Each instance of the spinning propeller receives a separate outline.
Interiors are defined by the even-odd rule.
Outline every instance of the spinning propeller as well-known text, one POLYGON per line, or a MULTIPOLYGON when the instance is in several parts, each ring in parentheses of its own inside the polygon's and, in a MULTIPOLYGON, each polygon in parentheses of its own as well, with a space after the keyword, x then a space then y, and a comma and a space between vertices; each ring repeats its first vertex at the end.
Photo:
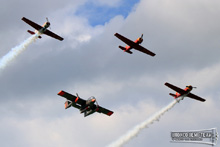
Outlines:
POLYGON ((196 89, 198 87, 194 87, 191 85, 185 87, 194 88, 196 89))
POLYGON ((141 39, 143 39, 143 33, 141 36, 141 39))
POLYGON ((143 40, 143 33, 139 39, 139 43, 141 44, 143 40))
POLYGON ((50 23, 48 17, 46 17, 47 22, 49 25, 50 30, 51 30, 50 23))

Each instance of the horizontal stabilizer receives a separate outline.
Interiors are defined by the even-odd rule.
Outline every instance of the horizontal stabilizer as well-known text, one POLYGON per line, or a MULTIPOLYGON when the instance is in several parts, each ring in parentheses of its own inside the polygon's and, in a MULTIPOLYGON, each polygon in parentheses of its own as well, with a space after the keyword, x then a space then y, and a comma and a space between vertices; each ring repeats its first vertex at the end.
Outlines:
POLYGON ((28 30, 27 31, 27 32, 33 35, 35 34, 35 32, 28 30))
POLYGON ((119 46, 120 49, 125 50, 127 49, 121 46, 119 46))
POLYGON ((129 53, 130 54, 134 53, 129 50, 125 50, 127 49, 121 46, 118 47, 123 50, 123 51, 129 53))
POLYGON ((176 97, 176 95, 171 93, 168 94, 174 97, 176 97))
MULTIPOLYGON (((32 35, 36 34, 35 33, 35 32, 28 30, 27 32, 31 34, 32 35)), ((40 39, 43 37, 39 36, 37 37, 40 39)))

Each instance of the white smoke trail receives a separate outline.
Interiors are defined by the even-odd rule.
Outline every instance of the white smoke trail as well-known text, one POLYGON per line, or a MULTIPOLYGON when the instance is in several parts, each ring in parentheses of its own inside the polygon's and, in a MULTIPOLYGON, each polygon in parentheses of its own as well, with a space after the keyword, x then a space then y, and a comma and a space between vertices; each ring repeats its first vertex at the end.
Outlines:
POLYGON ((10 51, 0 59, 0 69, 4 69, 11 60, 12 60, 23 51, 33 42, 38 38, 38 34, 35 34, 24 41, 19 45, 11 49, 11 51, 10 51))
POLYGON ((139 134, 140 131, 145 128, 150 124, 152 124, 155 120, 159 121, 159 118, 166 112, 173 107, 174 107, 174 106, 177 102, 177 100, 175 100, 172 102, 167 106, 162 109, 154 115, 148 119, 144 121, 136 126, 131 130, 127 132, 124 136, 121 137, 116 141, 109 145, 109 147, 120 147, 122 146, 130 140, 139 134))

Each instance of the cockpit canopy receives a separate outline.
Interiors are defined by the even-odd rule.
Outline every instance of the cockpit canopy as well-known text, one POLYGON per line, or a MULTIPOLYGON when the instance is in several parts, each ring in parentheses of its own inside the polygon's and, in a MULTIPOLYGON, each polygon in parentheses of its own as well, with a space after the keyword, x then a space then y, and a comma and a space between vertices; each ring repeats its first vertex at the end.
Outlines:
POLYGON ((91 100, 96 101, 96 98, 93 96, 92 96, 89 98, 87 99, 89 100, 93 101, 91 100))
POLYGON ((190 90, 192 90, 193 89, 192 85, 188 85, 190 86, 185 86, 190 90))

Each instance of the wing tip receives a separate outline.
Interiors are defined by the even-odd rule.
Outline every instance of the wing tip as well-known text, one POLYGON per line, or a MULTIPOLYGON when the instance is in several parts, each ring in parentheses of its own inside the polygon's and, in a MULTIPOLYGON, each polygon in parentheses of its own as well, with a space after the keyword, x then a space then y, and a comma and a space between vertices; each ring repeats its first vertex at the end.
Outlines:
POLYGON ((154 56, 153 57, 157 54, 154 53, 150 56, 154 56))
POLYGON ((61 90, 62 91, 58 92, 58 95, 62 96, 66 93, 65 92, 61 90))
POLYGON ((111 111, 106 114, 109 116, 111 116, 114 112, 111 111))
POLYGON ((24 20, 27 18, 23 17, 20 19, 24 21, 24 20))

